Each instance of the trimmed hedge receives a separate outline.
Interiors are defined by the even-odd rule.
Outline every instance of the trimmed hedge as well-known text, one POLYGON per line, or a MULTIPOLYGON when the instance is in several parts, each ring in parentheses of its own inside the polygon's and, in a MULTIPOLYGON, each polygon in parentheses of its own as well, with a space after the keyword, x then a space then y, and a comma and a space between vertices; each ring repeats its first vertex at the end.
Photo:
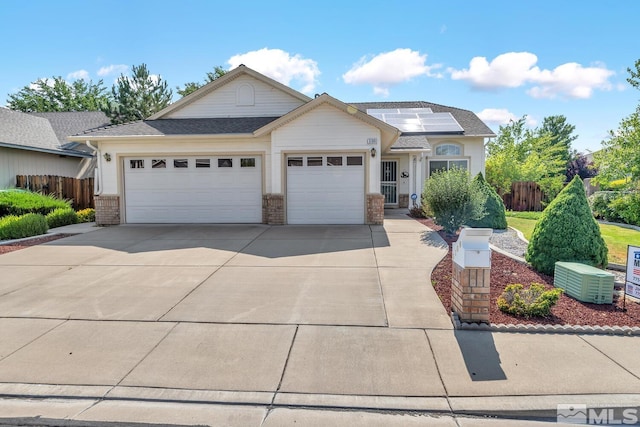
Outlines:
POLYGON ((0 218, 0 240, 11 239, 16 239, 45 234, 48 229, 47 221, 43 215, 32 213, 19 216, 11 215, 0 218))
POLYGON ((471 183, 479 192, 483 194, 485 198, 484 205, 485 215, 478 220, 470 219, 466 224, 474 228, 490 228, 503 230, 507 228, 506 211, 505 206, 502 199, 488 182, 484 178, 482 173, 478 173, 471 183))
POLYGON ((70 201, 62 200, 55 198, 54 196, 25 191, 0 191, 0 217, 8 215, 23 215, 29 213, 37 213, 45 215, 56 209, 65 208, 70 209, 71 205, 70 201))
POLYGON ((73 209, 67 208, 60 209, 56 209, 47 214, 46 218, 49 228, 55 228, 59 227, 78 223, 78 217, 76 213, 73 209))
POLYGON ((582 180, 577 175, 557 196, 544 211, 540 219, 535 225, 525 257, 527 261, 537 270, 546 274, 553 275, 556 261, 579 262, 602 268, 606 267, 608 250, 600 232, 600 228, 594 218, 588 203, 582 180))

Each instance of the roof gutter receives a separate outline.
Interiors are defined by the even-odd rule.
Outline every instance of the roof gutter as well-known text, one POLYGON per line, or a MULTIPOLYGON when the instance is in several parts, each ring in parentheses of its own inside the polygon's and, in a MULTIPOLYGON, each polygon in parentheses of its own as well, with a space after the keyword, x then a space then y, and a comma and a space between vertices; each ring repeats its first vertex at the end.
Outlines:
POLYGON ((57 155, 62 156, 84 158, 89 158, 93 156, 91 154, 85 153, 74 152, 62 150, 49 149, 45 148, 35 147, 20 145, 5 143, 0 142, 0 147, 10 148, 15 149, 21 149, 27 151, 31 151, 57 155))

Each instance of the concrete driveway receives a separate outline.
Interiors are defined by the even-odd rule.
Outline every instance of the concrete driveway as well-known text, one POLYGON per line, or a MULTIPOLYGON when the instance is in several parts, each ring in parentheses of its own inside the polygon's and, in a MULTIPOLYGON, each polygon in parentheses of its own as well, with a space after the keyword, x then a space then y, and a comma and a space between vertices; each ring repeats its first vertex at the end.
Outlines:
POLYGON ((56 319, 281 324, 300 324, 451 328, 451 323, 429 284, 430 271, 446 252, 438 235, 412 220, 400 218, 387 221, 387 226, 285 226, 239 225, 126 225, 102 229, 0 256, 0 312, 3 316, 56 319))

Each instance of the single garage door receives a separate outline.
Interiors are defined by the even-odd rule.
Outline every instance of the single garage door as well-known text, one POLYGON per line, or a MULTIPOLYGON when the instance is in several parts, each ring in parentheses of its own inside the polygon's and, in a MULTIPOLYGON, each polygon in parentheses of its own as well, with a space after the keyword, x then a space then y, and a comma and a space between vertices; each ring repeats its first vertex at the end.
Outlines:
POLYGON ((262 219, 262 187, 261 156, 155 156, 153 157, 132 157, 124 159, 125 180, 125 200, 126 222, 131 223, 260 223, 262 219))
POLYGON ((288 155, 287 160, 287 223, 292 224, 363 224, 365 220, 365 182, 364 155, 354 154, 345 155, 333 154, 324 155, 288 155))

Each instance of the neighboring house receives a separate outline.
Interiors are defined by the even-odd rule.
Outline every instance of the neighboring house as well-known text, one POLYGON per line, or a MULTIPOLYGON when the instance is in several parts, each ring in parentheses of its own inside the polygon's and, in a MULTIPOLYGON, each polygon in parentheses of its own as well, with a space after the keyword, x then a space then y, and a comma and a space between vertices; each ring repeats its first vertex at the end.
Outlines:
POLYGON ((420 194, 423 181, 432 171, 456 165, 467 168, 474 174, 484 170, 484 139, 495 135, 472 112, 423 102, 401 103, 367 103, 347 104, 326 94, 311 98, 244 66, 240 66, 145 120, 88 131, 68 138, 78 143, 87 142, 98 148, 98 193, 95 198, 97 223, 102 224, 135 223, 255 223, 280 224, 381 224, 385 207, 407 207, 411 193, 420 194))
POLYGON ((67 141, 67 135, 95 127, 108 125, 109 119, 101 112, 42 113, 26 113, 0 108, 0 188, 13 188, 16 183, 16 175, 52 175, 79 178, 92 176, 94 167, 93 154, 88 147, 67 141))

